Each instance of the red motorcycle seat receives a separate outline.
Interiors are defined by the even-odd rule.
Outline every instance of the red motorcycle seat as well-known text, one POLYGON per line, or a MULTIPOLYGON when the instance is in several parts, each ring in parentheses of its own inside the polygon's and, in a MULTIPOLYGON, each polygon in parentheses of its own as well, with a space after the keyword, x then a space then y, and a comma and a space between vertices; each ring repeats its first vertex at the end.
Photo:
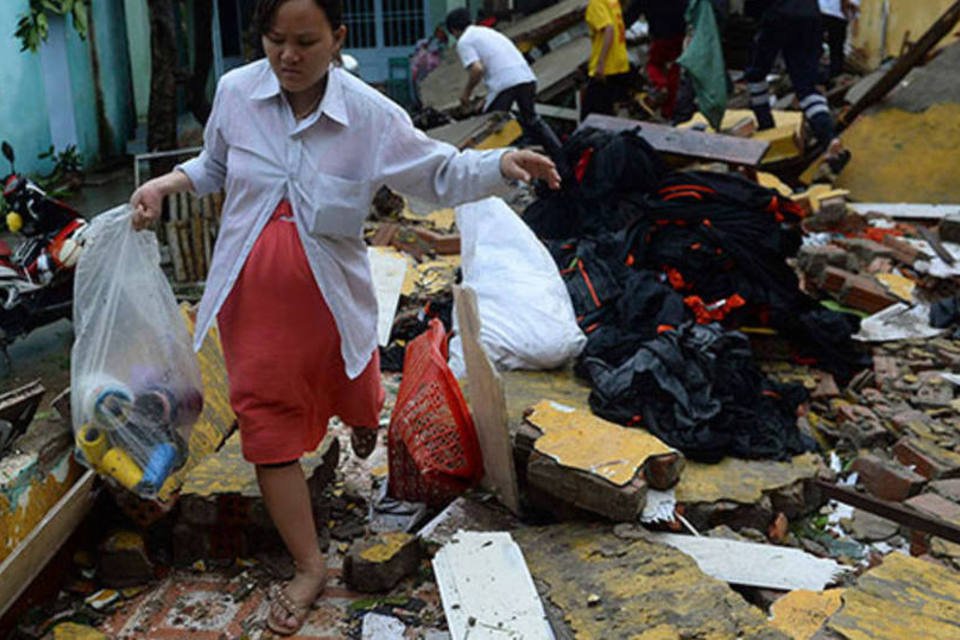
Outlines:
POLYGON ((12 250, 9 245, 6 241, 0 240, 0 258, 8 258, 12 256, 12 250))

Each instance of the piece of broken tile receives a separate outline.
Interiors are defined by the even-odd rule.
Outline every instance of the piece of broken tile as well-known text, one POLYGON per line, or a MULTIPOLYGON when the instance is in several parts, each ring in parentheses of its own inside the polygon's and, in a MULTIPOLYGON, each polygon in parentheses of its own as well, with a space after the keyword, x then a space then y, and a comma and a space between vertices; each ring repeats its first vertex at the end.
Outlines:
POLYGON ((855 586, 847 589, 843 597, 843 607, 828 620, 827 627, 847 640, 901 640, 905 638, 960 638, 960 585, 955 571, 936 564, 895 552, 885 557, 883 563, 862 575, 855 586))
POLYGON ((785 633, 795 640, 809 640, 823 626, 824 622, 840 608, 844 589, 830 589, 822 591, 794 590, 775 601, 771 607, 771 624, 785 633))

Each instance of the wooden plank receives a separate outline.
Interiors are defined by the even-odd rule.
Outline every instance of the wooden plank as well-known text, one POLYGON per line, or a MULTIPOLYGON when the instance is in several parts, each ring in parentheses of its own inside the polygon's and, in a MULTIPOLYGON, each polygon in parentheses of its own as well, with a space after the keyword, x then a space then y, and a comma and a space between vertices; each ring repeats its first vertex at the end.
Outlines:
POLYGON ((52 508, 27 536, 0 565, 0 616, 2 616, 39 574, 77 527, 93 505, 95 494, 92 489, 96 474, 89 469, 52 508))
POLYGON ((12 424, 14 431, 24 431, 31 421, 46 391, 39 379, 12 390, 0 394, 0 419, 8 421, 12 424))
POLYGON ((843 130, 852 123, 854 119, 867 109, 881 100, 900 83, 910 70, 922 62, 930 51, 950 32, 960 19, 960 0, 946 10, 943 14, 905 54, 900 56, 891 68, 867 91, 838 118, 838 132, 843 130))
POLYGON ((507 410, 502 380, 490 361, 480 342, 481 325, 476 294, 471 288, 454 286, 454 299, 467 373, 469 402, 477 431, 483 457, 485 473, 484 484, 497 494, 498 498, 513 512, 519 514, 520 510, 519 494, 508 425, 507 410))
MULTIPOLYGON (((530 67, 537 78, 537 98, 541 100, 549 100, 573 85, 578 71, 586 66, 589 59, 590 41, 588 37, 583 36, 574 39, 536 60, 530 67)), ((420 84, 419 90, 422 104, 444 112, 453 111, 460 108, 459 97, 467 79, 467 71, 463 69, 455 52, 451 52, 420 84)), ((486 97, 486 88, 482 83, 473 93, 474 98, 486 97)))
POLYGON ((467 532, 461 531, 435 555, 432 563, 450 633, 454 640, 464 640, 468 638, 490 638, 551 640, 555 637, 520 548, 507 532, 467 532))
POLYGON ((562 1, 523 18, 501 29, 502 33, 513 41, 524 52, 537 45, 547 41, 554 36, 583 21, 588 3, 584 0, 560 0, 562 1))
POLYGON ((393 249, 387 250, 380 247, 369 247, 367 249, 378 308, 378 320, 377 324, 378 338, 378 344, 384 347, 388 345, 391 332, 408 266, 407 259, 393 249))
POLYGON ((880 517, 893 521, 917 531, 921 531, 960 545, 960 526, 951 522, 931 516, 898 503, 885 500, 860 492, 848 487, 839 486, 823 480, 816 480, 816 486, 823 492, 825 496, 871 513, 880 517))
POLYGON ((468 119, 455 122, 432 129, 426 132, 429 137, 454 145, 459 149, 472 147, 501 128, 510 118, 501 112, 496 112, 472 117, 468 119))
POLYGON ((591 44, 588 36, 581 36, 557 48, 534 62, 531 67, 537 79, 537 99, 543 101, 551 100, 561 94, 574 88, 580 75, 586 76, 586 69, 589 61, 591 44))
POLYGON ((184 282, 186 279, 186 273, 182 256, 180 250, 179 235, 177 231, 177 221, 179 218, 179 199, 175 194, 166 198, 168 210, 168 218, 167 222, 163 223, 166 231, 166 240, 174 270, 174 280, 178 282, 184 282))
POLYGON ((692 159, 727 162, 733 164, 751 167, 757 166, 769 147, 768 142, 720 134, 703 132, 598 114, 591 114, 581 123, 580 127, 591 127, 612 131, 619 131, 640 127, 639 135, 646 140, 659 152, 692 159))
POLYGON ((786 590, 805 589, 820 591, 850 569, 828 559, 822 559, 796 548, 718 538, 661 533, 652 533, 649 539, 675 548, 692 557, 704 573, 728 583, 772 589, 786 590))

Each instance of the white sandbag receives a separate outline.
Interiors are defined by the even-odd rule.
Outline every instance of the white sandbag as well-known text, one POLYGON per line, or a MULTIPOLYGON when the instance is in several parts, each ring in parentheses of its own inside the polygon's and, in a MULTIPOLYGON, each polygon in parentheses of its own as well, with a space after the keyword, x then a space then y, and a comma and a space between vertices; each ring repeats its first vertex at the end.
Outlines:
MULTIPOLYGON (((502 199, 493 197, 456 208, 456 220, 461 236, 463 284, 476 292, 481 323, 480 341, 494 365, 500 370, 513 369, 543 370, 559 367, 580 353, 586 342, 586 337, 578 326, 568 292, 551 255, 517 214, 502 199)), ((454 336, 449 347, 451 369, 459 378, 466 374, 460 337, 454 336)), ((457 315, 454 311, 454 330, 457 330, 457 315)))

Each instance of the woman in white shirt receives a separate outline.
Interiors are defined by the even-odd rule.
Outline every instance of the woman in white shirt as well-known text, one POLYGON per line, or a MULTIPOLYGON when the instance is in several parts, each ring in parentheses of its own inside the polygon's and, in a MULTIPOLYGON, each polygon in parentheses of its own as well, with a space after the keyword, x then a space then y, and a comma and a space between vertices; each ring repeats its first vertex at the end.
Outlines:
POLYGON ((338 415, 353 428, 352 446, 356 454, 366 457, 374 448, 383 398, 376 346, 376 304, 362 231, 373 193, 384 183, 397 191, 451 206, 506 190, 509 180, 544 179, 555 189, 560 179, 550 159, 527 150, 463 151, 424 136, 397 105, 332 63, 345 40, 341 0, 258 0, 254 18, 267 57, 227 73, 220 81, 205 132, 203 153, 168 174, 146 182, 131 197, 137 229, 157 220, 165 195, 190 190, 200 195, 223 189, 226 194, 218 239, 196 325, 196 346, 217 320, 230 383, 231 404, 237 414, 245 458, 255 464, 263 499, 296 565, 296 576, 282 588, 275 587, 267 626, 282 636, 296 633, 325 583, 325 560, 319 550, 308 490, 298 459, 322 440, 329 417, 338 415))

